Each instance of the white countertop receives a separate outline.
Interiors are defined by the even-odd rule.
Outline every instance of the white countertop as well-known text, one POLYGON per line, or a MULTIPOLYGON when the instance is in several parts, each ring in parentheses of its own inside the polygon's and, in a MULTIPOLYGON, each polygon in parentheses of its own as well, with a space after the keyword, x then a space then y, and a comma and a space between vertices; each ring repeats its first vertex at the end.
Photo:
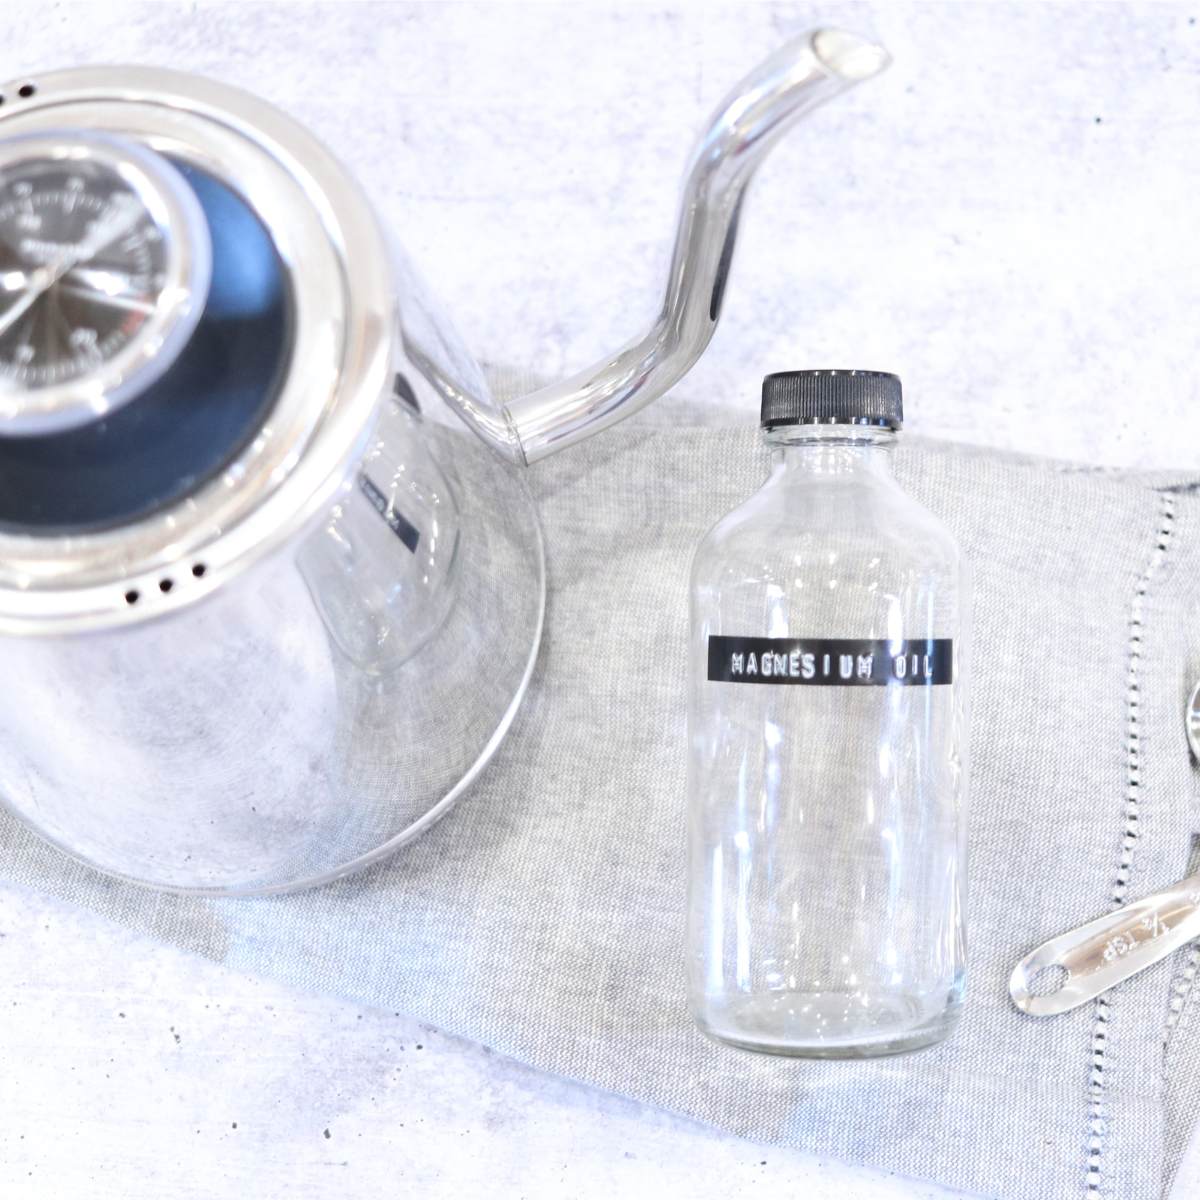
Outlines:
MULTIPOLYGON (((765 167, 748 210, 722 328, 692 378, 658 412, 686 419, 753 420, 758 380, 765 371, 821 364, 895 369, 904 376, 914 430, 1110 465, 1197 466, 1200 425, 1194 368, 1200 265, 1193 201, 1200 179, 1200 124, 1194 116, 1200 33, 1183 6, 768 5, 698 9, 395 5, 9 4, 0 17, 5 75, 88 61, 136 60, 207 72, 255 90, 307 120, 359 174, 482 358, 552 373, 576 367, 627 339, 654 310, 666 257, 678 174, 693 130, 736 77, 787 36, 819 21, 878 32, 897 58, 891 73, 814 117, 765 167)), ((771 1186, 809 1197, 933 1197, 950 1193, 774 1148, 763 1148, 528 1069, 404 1018, 238 975, 43 897, 0 886, 0 1112, 0 1193, 8 1197, 371 1197, 402 1191, 428 1196, 763 1195, 771 1186)), ((1175 1196, 1200 1194, 1196 1146, 1175 1196)))
POLYGON ((948 1192, 741 1140, 614 1096, 547 1076, 395 1013, 366 1009, 239 974, 121 930, 96 916, 29 894, 0 888, 0 975, 5 981, 0 1037, 0 1191, 7 1200, 87 1197, 91 1200, 210 1200, 215 1196, 359 1199, 393 1196, 596 1197, 685 1194, 703 1200, 761 1196, 771 1187, 816 1200, 854 1196, 872 1200, 949 1196, 948 1192))

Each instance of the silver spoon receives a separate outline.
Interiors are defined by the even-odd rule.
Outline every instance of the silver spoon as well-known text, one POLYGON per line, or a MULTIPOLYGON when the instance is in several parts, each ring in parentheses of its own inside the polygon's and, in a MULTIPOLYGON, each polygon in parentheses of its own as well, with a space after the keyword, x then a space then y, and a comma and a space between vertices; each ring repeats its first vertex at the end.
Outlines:
MULTIPOLYGON (((1129 904, 1043 943, 1020 961, 1010 977, 1009 988, 1014 1005, 1031 1016, 1051 1016, 1072 1010, 1200 937, 1200 872, 1189 876, 1161 892, 1129 904)), ((1194 758, 1200 763, 1200 683, 1189 697, 1185 715, 1188 741, 1194 758)))

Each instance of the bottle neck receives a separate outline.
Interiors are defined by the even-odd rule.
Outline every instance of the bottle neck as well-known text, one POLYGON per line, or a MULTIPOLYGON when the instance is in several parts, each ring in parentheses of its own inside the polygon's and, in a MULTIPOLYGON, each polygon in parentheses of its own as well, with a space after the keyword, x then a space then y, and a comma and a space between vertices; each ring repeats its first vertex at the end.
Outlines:
POLYGON ((891 454, 897 442, 897 431, 880 426, 841 424, 780 426, 764 431, 765 440, 772 452, 772 478, 786 474, 856 477, 865 474, 891 480, 891 454))

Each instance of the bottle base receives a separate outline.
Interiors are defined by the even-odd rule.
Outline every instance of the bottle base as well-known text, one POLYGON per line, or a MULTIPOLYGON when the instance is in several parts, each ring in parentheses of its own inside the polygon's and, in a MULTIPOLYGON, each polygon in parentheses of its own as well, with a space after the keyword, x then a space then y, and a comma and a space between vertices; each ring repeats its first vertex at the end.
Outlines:
POLYGON ((864 1058, 908 1053, 940 1043, 953 1032, 961 1011, 961 1000, 952 992, 949 1004, 944 991, 935 996, 898 992, 775 992, 738 997, 706 1012, 692 1012, 699 1029, 716 1042, 755 1052, 806 1058, 864 1058))

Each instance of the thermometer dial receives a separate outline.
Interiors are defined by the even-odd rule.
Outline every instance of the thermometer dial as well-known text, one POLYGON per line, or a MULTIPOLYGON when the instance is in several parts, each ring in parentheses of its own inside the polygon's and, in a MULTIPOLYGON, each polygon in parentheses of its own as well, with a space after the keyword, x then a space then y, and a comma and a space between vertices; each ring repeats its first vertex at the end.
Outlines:
POLYGON ((50 434, 94 420, 145 389, 171 365, 193 330, 206 298, 211 266, 207 228, 195 196, 180 173, 163 158, 131 142, 74 132, 15 138, 0 145, 0 434, 50 434))

